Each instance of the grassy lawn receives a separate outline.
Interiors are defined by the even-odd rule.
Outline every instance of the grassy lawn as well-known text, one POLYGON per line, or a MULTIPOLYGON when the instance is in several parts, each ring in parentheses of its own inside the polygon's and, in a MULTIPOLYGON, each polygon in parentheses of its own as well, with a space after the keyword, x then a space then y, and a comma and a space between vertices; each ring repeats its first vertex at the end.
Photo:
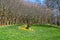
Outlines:
POLYGON ((34 32, 31 31, 19 30, 17 25, 13 26, 9 26, 5 27, 0 27, 0 40, 60 40, 60 29, 58 28, 51 27, 51 25, 34 25, 30 26, 32 27, 33 30, 34 28, 34 32))

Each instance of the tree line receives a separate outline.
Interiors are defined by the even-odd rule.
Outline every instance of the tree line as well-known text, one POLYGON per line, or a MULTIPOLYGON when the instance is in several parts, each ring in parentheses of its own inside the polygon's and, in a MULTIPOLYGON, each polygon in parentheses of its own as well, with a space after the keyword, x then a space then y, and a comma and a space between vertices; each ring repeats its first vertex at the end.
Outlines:
MULTIPOLYGON (((26 25, 28 19, 29 21, 29 23, 32 24, 44 24, 48 23, 53 24, 57 24, 58 21, 60 24, 60 14, 56 16, 55 13, 56 12, 47 6, 41 6, 37 4, 30 4, 26 3, 21 0, 0 0, 0 25, 11 25, 16 24, 25 23, 26 25)), ((47 5, 48 5, 48 4, 47 3, 47 5)), ((58 11, 57 10, 57 12, 58 12, 58 11)), ((60 13, 60 12, 59 11, 59 13, 60 13)))

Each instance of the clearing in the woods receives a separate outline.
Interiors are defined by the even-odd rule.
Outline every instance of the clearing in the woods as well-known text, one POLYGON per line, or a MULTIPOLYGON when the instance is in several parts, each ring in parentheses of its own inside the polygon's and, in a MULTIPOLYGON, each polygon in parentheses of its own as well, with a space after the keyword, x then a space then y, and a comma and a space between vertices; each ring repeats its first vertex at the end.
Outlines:
POLYGON ((14 25, 12 26, 0 27, 0 40, 60 40, 60 29, 52 26, 50 25, 31 25, 31 29, 35 30, 33 31, 29 31, 17 29, 20 27, 18 25, 14 25))

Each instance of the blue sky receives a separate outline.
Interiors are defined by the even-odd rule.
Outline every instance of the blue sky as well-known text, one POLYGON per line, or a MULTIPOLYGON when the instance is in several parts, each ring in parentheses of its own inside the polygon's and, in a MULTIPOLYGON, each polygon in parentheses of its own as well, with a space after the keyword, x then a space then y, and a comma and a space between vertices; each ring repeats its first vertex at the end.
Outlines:
POLYGON ((43 5, 44 5, 45 1, 46 0, 25 0, 26 2, 37 3, 35 2, 40 3, 43 5))

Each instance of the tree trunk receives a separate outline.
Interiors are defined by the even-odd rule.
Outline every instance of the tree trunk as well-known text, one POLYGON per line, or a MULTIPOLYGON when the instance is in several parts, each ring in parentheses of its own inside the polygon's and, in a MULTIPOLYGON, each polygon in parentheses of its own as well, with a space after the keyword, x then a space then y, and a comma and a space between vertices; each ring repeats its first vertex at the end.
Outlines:
POLYGON ((30 25, 30 22, 28 17, 26 21, 27 22, 27 26, 26 29, 29 29, 30 25))

